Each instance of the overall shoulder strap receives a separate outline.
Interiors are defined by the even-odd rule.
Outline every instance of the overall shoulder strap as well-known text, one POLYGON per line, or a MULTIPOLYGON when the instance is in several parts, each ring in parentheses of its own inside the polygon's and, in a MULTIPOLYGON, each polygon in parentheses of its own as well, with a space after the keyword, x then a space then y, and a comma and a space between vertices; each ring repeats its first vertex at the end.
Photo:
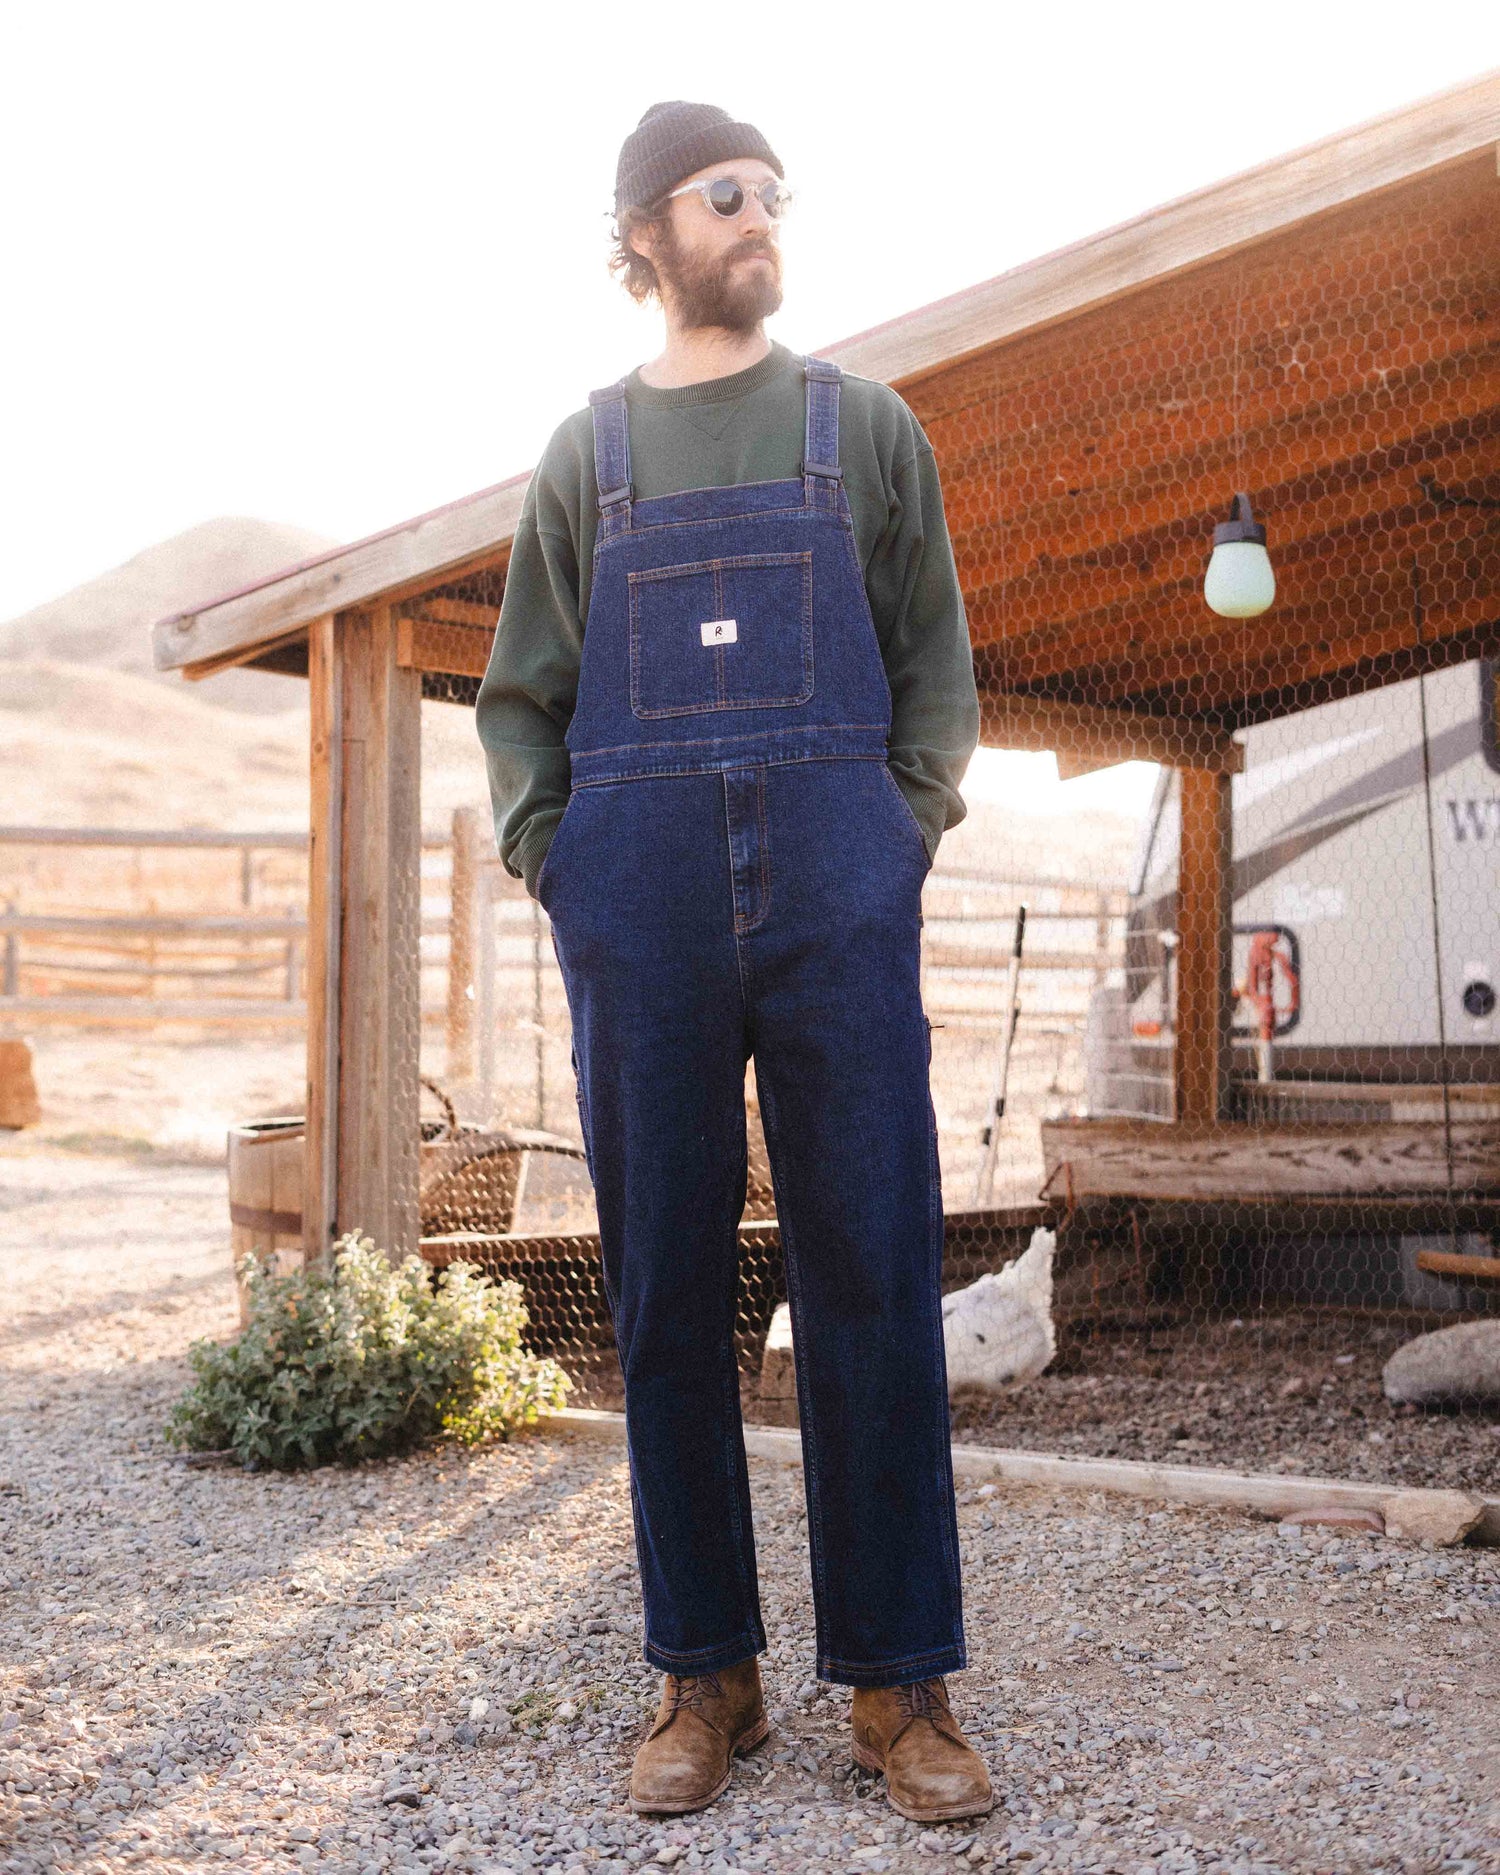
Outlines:
POLYGON ((837 364, 808 356, 804 361, 806 384, 806 419, 802 470, 809 504, 836 505, 838 485, 842 478, 839 454, 839 398, 842 373, 837 364))
POLYGON ((632 494, 625 380, 589 393, 593 424, 595 470, 602 534, 609 534, 628 527, 632 494))

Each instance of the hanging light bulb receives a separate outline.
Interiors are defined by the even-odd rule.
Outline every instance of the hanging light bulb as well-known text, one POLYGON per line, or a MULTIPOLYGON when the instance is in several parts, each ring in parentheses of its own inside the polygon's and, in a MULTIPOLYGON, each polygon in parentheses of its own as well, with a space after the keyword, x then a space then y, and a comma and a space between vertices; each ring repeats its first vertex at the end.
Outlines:
POLYGON ((1222 617, 1245 618, 1261 615, 1271 606, 1275 596, 1275 576, 1266 548, 1266 528, 1254 520, 1248 495, 1240 492, 1233 497, 1230 519, 1215 526, 1213 550, 1204 580, 1204 597, 1209 607, 1222 617))

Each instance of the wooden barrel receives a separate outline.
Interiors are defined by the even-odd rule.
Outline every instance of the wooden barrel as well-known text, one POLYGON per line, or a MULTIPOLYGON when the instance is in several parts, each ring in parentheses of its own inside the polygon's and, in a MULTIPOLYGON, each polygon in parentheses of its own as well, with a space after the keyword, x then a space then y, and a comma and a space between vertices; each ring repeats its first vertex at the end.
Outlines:
POLYGON ((299 1116, 245 1122, 228 1130, 228 1177, 232 1252, 239 1293, 241 1327, 248 1321, 248 1293, 239 1273, 242 1259, 252 1254, 278 1274, 289 1274, 303 1266, 302 1214, 305 1121, 299 1116))

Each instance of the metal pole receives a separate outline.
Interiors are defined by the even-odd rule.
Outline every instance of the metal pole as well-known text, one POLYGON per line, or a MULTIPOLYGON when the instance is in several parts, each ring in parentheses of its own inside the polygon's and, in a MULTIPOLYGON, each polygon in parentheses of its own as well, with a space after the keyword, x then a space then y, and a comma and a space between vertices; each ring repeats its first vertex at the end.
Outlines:
POLYGON ((1020 1012, 1018 985, 1022 961, 1027 910, 1023 904, 1018 911, 1011 957, 1008 971, 1001 1050, 988 1119, 980 1137, 985 1149, 975 1186, 975 1204, 980 1205, 991 1201, 998 1154, 1000 1128, 1005 1114, 1010 1060, 1020 1012))

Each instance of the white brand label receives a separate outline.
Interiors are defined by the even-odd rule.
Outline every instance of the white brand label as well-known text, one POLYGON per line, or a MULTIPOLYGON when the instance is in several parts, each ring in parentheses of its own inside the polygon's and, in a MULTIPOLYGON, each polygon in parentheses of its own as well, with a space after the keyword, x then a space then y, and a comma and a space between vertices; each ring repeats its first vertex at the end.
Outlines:
POLYGON ((706 646, 737 642, 737 623, 734 618, 720 620, 703 622, 700 626, 701 642, 706 646))

